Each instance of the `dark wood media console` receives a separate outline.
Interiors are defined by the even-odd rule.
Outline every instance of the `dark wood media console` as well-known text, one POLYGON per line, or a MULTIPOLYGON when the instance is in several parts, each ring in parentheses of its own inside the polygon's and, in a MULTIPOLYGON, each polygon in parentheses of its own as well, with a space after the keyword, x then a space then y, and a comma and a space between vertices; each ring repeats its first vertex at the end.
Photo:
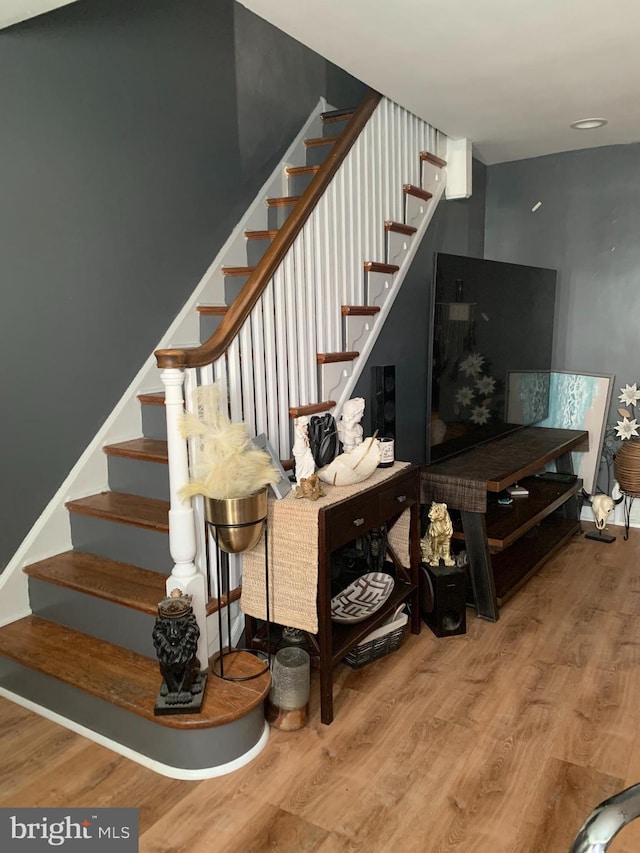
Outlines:
POLYGON ((460 511, 460 524, 453 538, 464 541, 469 561, 469 572, 477 615, 494 621, 498 619, 499 607, 554 553, 580 528, 577 500, 571 500, 582 488, 582 480, 563 483, 549 481, 536 476, 550 462, 555 461, 557 472, 573 474, 571 452, 588 450, 588 431, 528 427, 444 461, 423 468, 421 472, 421 502, 426 504, 432 501, 446 502, 450 509, 460 511), (498 503, 499 493, 515 484, 524 485, 529 492, 528 497, 516 497, 507 507, 498 503))

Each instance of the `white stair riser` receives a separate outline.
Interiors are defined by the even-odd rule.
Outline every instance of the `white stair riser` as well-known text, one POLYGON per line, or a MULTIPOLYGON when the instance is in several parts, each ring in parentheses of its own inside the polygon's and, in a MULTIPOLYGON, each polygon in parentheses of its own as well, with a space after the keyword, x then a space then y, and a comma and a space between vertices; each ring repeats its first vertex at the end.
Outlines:
POLYGON ((343 318, 343 349, 346 351, 361 351, 373 330, 377 315, 368 316, 348 315, 343 318))
POLYGON ((400 265, 411 247, 412 236, 392 231, 387 231, 387 240, 386 263, 400 265))
POLYGON ((319 365, 319 381, 322 400, 334 400, 338 399, 353 371, 353 361, 343 362, 327 363, 319 365))
POLYGON ((374 307, 383 307, 388 297, 390 291, 393 285, 394 277, 394 273, 368 272, 365 279, 366 295, 366 305, 374 307))
POLYGON ((425 190, 434 194, 439 189, 440 185, 445 179, 445 173, 442 168, 435 165, 427 161, 422 161, 422 165, 421 182, 420 186, 425 190))
POLYGON ((405 204, 405 224, 415 227, 419 225, 433 204, 432 200, 425 200, 406 193, 405 204))

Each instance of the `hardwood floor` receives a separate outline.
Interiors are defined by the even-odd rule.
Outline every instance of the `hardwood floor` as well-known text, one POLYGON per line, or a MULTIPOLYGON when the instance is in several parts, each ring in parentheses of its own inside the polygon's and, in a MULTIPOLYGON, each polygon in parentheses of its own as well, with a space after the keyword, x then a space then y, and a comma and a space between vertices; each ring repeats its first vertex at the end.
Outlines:
MULTIPOLYGON (((342 851, 452 853, 565 853, 583 820, 597 803, 640 779, 640 530, 632 530, 626 543, 621 528, 611 528, 619 537, 609 546, 577 537, 504 606, 497 625, 470 616, 466 636, 437 640, 425 625, 419 637, 408 635, 400 651, 357 672, 341 665, 337 676, 336 719, 329 727, 319 724, 318 684, 314 681, 310 724, 298 733, 273 732, 265 751, 247 767, 223 779, 183 783, 161 777, 5 700, 0 700, 0 806, 137 806, 140 810, 140 853, 256 853, 260 851, 338 853, 342 851)), ((616 853, 640 850, 640 820, 623 831, 610 849, 616 853)))

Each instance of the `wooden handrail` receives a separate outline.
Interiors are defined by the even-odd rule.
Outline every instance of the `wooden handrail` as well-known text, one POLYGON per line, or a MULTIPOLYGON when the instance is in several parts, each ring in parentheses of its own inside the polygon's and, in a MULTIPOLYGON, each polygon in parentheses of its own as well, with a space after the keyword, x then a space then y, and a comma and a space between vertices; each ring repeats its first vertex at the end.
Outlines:
POLYGON ((370 90, 318 172, 305 191, 250 276, 212 336, 204 343, 197 347, 182 349, 161 349, 154 352, 159 369, 174 368, 201 367, 213 363, 226 351, 236 336, 310 215, 380 101, 382 96, 377 92, 370 90))

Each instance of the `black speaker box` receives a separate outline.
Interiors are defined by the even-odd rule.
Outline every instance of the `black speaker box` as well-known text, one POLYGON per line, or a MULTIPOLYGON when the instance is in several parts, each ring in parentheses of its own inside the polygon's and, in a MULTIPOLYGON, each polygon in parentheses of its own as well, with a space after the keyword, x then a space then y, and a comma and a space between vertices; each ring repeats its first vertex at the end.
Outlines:
POLYGON ((466 578, 464 570, 456 566, 450 567, 441 566, 435 567, 422 563, 420 567, 420 607, 423 620, 438 637, 452 636, 466 633, 466 578))
POLYGON ((395 365, 372 366, 373 392, 372 423, 372 431, 377 433, 379 438, 386 437, 396 439, 396 388, 395 365))

